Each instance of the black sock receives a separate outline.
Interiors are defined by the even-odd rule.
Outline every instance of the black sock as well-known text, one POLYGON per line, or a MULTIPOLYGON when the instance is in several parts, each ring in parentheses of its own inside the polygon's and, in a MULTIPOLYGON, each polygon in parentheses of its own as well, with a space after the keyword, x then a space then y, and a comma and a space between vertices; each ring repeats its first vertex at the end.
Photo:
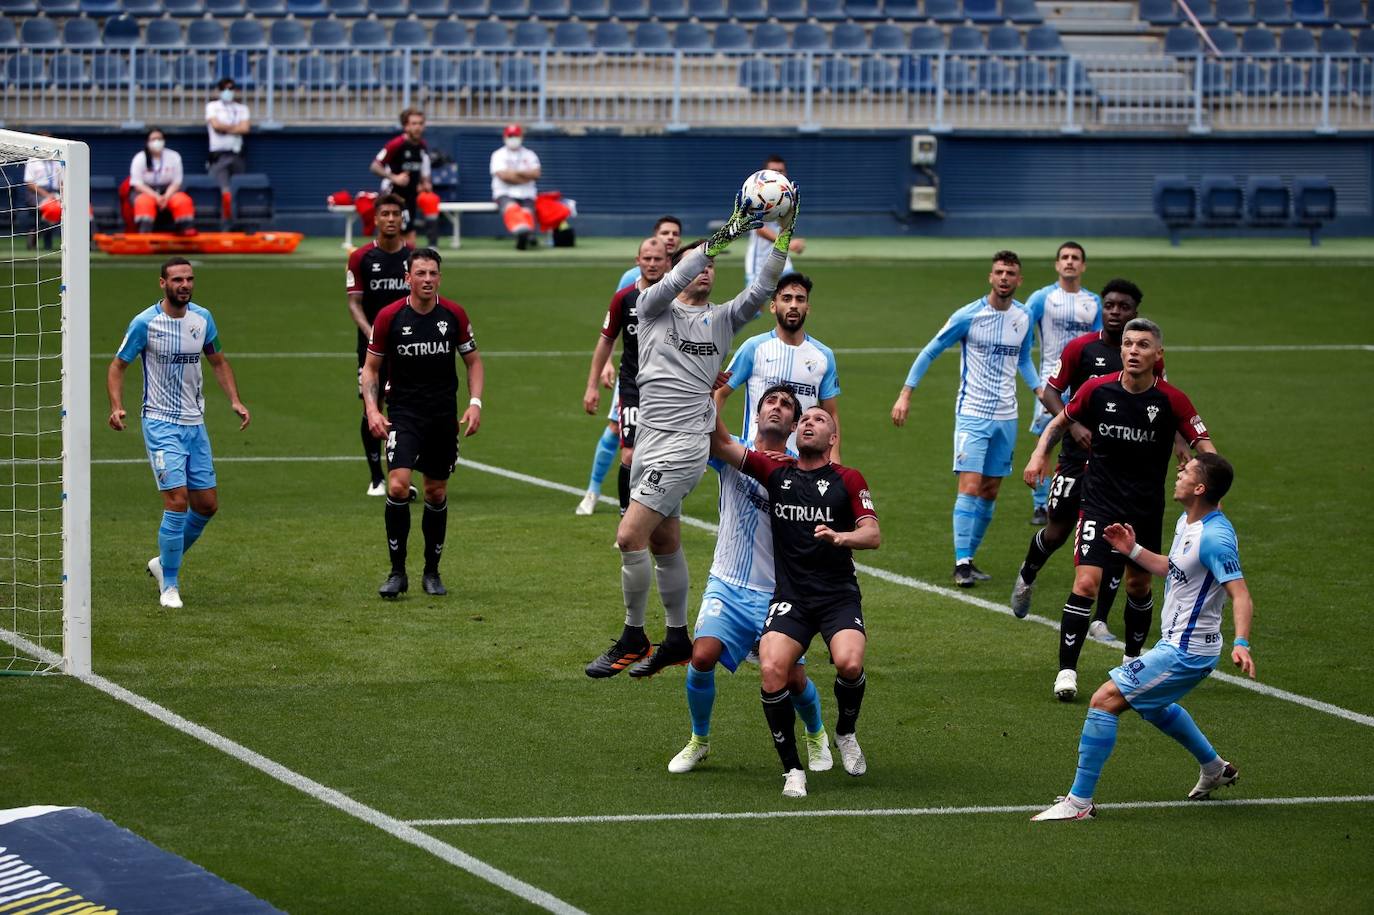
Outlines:
POLYGON ((765 716, 785 773, 795 769, 802 769, 795 737, 795 712, 789 690, 785 687, 781 690, 771 693, 761 689, 761 697, 765 716))
POLYGON ((381 440, 373 437, 370 431, 366 415, 364 415, 361 424, 361 438, 364 452, 369 468, 372 484, 376 485, 384 481, 384 475, 381 460, 381 440))
POLYGON ((838 713, 835 731, 836 735, 853 734, 860 711, 865 690, 866 680, 865 673, 861 670, 856 680, 850 681, 837 675, 834 682, 834 692, 838 713))
POLYGON ((1097 607, 1094 619, 1105 622, 1113 606, 1123 579, 1125 564, 1122 560, 1119 564, 1114 564, 1104 569, 1103 579, 1099 589, 1097 607))
POLYGON ((643 646, 648 644, 648 640, 643 626, 633 626, 626 624, 623 628, 619 641, 622 645, 629 646, 643 646))
POLYGON ((1043 529, 1036 532, 1031 539, 1026 555, 1020 570, 1021 577, 1028 585, 1034 582, 1040 570, 1048 560, 1053 551, 1045 548, 1042 537, 1043 529))
POLYGON ((392 573, 405 574, 405 565, 407 550, 407 543, 410 527, 410 510, 408 501, 395 501, 388 495, 385 505, 385 522, 392 573))
POLYGON ((1089 625, 1093 602, 1093 598, 1070 593, 1062 612, 1061 619, 1059 653, 1059 669, 1076 669, 1079 657, 1089 625))
POLYGON ((670 626, 665 628, 665 634, 664 643, 673 642, 678 642, 690 644, 691 640, 687 633, 687 627, 672 627, 670 626))
POLYGON ((422 530, 424 541, 424 571, 437 573, 438 567, 445 541, 447 521, 447 499, 436 504, 425 501, 422 519, 422 530))
POLYGON ((1149 633, 1153 615, 1153 601, 1152 592, 1147 592, 1142 598, 1136 598, 1128 595, 1123 622, 1125 629, 1124 637, 1125 645, 1124 654, 1131 657, 1139 656, 1149 633))
POLYGON ((630 502, 630 486, 631 478, 630 467, 622 463, 619 465, 618 478, 618 494, 620 506, 620 514, 623 516, 627 510, 630 502))

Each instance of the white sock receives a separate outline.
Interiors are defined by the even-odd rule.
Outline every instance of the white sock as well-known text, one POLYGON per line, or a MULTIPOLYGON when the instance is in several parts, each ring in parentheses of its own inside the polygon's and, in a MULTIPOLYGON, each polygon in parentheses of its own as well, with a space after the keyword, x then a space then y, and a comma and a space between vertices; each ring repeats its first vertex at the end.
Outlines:
POLYGON ((666 627, 684 628, 687 624, 689 581, 689 568, 683 552, 681 548, 670 554, 653 556, 659 594, 665 608, 666 627))
POLYGON ((649 550, 622 551, 622 585, 626 610, 625 625, 643 628, 645 623, 647 601, 652 579, 649 550))
POLYGON ((1218 755, 1214 760, 1202 765, 1202 769, 1205 774, 1210 777, 1214 777, 1222 772, 1225 767, 1225 761, 1218 755))

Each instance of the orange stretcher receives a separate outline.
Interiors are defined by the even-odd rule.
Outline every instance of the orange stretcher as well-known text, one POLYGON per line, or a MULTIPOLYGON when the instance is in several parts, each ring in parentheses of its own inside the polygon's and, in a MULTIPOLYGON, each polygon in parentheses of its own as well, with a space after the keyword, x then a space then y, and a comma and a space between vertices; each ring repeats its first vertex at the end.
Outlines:
POLYGON ((114 255, 150 255, 183 253, 210 254, 288 254, 294 251, 304 237, 302 233, 290 232, 259 232, 250 234, 239 232, 210 232, 187 236, 168 233, 126 234, 95 234, 94 239, 101 252, 114 255))

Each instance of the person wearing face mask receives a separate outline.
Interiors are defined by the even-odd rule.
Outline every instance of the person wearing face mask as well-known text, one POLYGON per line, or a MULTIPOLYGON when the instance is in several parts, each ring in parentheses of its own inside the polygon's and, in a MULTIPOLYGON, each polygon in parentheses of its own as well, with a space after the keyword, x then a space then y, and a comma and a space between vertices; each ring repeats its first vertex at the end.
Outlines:
POLYGON ((237 85, 231 77, 225 77, 217 83, 218 96, 206 104, 205 117, 208 133, 208 157, 206 165, 207 173, 214 177, 224 197, 225 205, 224 211, 228 214, 229 185, 231 176, 245 173, 247 169, 243 148, 244 138, 249 132, 251 125, 249 108, 236 100, 237 85))
POLYGON ((508 231, 515 236, 517 249, 524 250, 537 243, 535 232, 555 230, 555 243, 559 243, 557 233, 564 232, 570 245, 572 234, 568 222, 574 211, 558 192, 539 194, 536 183, 541 176, 541 164, 538 155, 523 145, 524 130, 519 123, 511 123, 503 129, 503 145, 491 154, 492 195, 508 231))
POLYGON ((190 197, 181 190, 184 175, 181 157, 175 150, 166 148, 165 134, 159 129, 154 127, 147 135, 144 150, 136 154, 131 162, 130 177, 130 191, 133 198, 134 217, 140 234, 152 232, 159 213, 169 212, 178 232, 182 234, 194 234, 194 205, 190 197))

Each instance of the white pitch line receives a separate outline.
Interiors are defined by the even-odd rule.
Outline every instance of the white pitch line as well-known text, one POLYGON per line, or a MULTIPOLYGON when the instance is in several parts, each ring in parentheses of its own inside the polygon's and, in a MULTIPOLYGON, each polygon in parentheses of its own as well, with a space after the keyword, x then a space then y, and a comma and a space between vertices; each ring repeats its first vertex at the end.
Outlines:
MULTIPOLYGON (((117 684, 95 673, 77 679, 173 728, 307 795, 427 852, 540 908, 562 915, 584 915, 582 911, 547 892, 523 881, 417 829, 413 825, 389 816, 342 793, 317 782, 117 684)), ((0 639, 11 644, 20 651, 56 668, 61 665, 62 657, 10 631, 0 628, 0 639)))
MULTIPOLYGON (((981 806, 753 811, 531 817, 447 818, 406 820, 407 824, 414 826, 587 825, 592 824, 789 819, 798 818, 868 818, 1039 813, 1048 805, 1041 803, 1033 805, 985 805, 981 806)), ((1100 803, 1095 806, 1100 810, 1147 810, 1160 809, 1263 806, 1299 806, 1329 804, 1353 804, 1374 803, 1374 795, 1349 795, 1269 798, 1240 798, 1204 801, 1183 800, 1100 803)))

